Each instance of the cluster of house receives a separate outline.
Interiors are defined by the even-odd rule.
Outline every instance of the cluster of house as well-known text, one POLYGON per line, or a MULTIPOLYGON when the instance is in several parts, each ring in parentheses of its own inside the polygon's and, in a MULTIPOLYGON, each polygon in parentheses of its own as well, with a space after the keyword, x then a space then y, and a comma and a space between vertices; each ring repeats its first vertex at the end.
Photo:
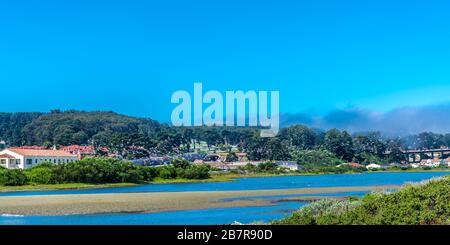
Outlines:
MULTIPOLYGON (((248 161, 226 162, 214 161, 216 162, 207 161, 209 162, 194 162, 194 164, 205 164, 210 166, 217 170, 221 171, 225 171, 234 170, 245 167, 249 164, 256 166, 260 165, 259 164, 267 162, 268 161, 248 161)), ((274 163, 279 166, 277 167, 283 168, 287 170, 294 171, 299 170, 300 168, 296 161, 274 161, 274 163)))
MULTIPOLYGON (((227 161, 227 157, 229 153, 223 152, 213 153, 208 154, 204 153, 186 153, 176 156, 171 157, 167 156, 156 156, 138 159, 130 160, 135 164, 143 166, 162 166, 170 164, 173 159, 178 158, 182 158, 187 160, 197 165, 208 165, 219 171, 227 171, 237 169, 244 167, 248 164, 256 166, 267 161, 252 161, 248 160, 246 153, 235 153, 237 159, 234 161, 227 161)), ((279 167, 284 168, 288 170, 294 171, 300 169, 296 161, 274 161, 279 167)))
POLYGON ((96 152, 96 151, 94 146, 85 146, 75 145, 72 145, 68 146, 64 146, 59 149, 61 150, 77 156, 78 159, 82 159, 82 158, 91 156, 95 156, 96 152))
POLYGON ((349 162, 351 163, 343 163, 338 165, 337 167, 347 166, 356 167, 360 167, 365 168, 369 170, 378 169, 385 169, 395 166, 393 165, 381 165, 373 163, 371 164, 365 165, 357 163, 349 162))
POLYGON ((357 163, 344 163, 337 166, 338 167, 344 166, 361 167, 367 168, 368 170, 381 169, 386 169, 394 167, 408 167, 408 166, 413 168, 434 167, 450 167, 450 156, 449 158, 443 159, 430 159, 422 160, 418 163, 406 164, 398 164, 394 163, 386 165, 382 165, 373 163, 372 164, 364 165, 357 163))
MULTIPOLYGON (((98 150, 91 146, 86 146, 72 145, 70 146, 64 146, 57 150, 39 146, 28 146, 7 148, 0 151, 0 166, 12 169, 27 169, 43 162, 48 162, 56 164, 67 163, 82 159, 86 157, 98 155, 98 150)), ((173 159, 181 157, 195 164, 205 164, 221 171, 226 171, 240 168, 250 164, 257 166, 264 161, 249 161, 247 157, 246 153, 235 153, 236 160, 228 162, 227 160, 228 152, 210 153, 187 153, 172 157, 166 156, 153 156, 145 158, 131 160, 134 164, 144 166, 162 166, 170 164, 173 159)), ((274 161, 278 166, 293 171, 298 170, 299 167, 295 161, 274 161)), ((101 151, 108 153, 108 148, 101 149, 101 151)))
POLYGON ((151 157, 135 159, 131 160, 134 164, 141 166, 161 166, 170 164, 173 159, 174 158, 172 158, 168 156, 151 156, 151 157))
MULTIPOLYGON (((17 168, 22 169, 30 168, 42 162, 50 162, 56 164, 67 163, 82 159, 85 157, 104 155, 121 158, 110 153, 108 148, 96 148, 93 146, 70 145, 72 146, 62 146, 59 150, 46 148, 41 146, 28 146, 8 148, 0 148, 0 166, 13 169, 17 168)), ((199 151, 172 156, 160 156, 156 155, 149 157, 131 160, 134 164, 142 166, 162 166, 170 164, 174 158, 183 158, 198 165, 205 164, 210 166, 220 171, 227 171, 242 168, 249 164, 256 166, 267 161, 253 161, 249 160, 246 153, 237 152, 234 148, 233 159, 229 159, 230 150, 226 151, 221 151, 217 149, 214 151, 199 151)), ((365 165, 357 163, 344 163, 337 166, 339 167, 343 166, 362 167, 369 169, 385 169, 393 167, 401 167, 410 166, 414 168, 425 167, 441 167, 446 166, 450 167, 450 157, 443 159, 430 159, 422 160, 418 163, 413 163, 409 165, 394 164, 386 165, 373 164, 365 165)), ((295 171, 301 168, 296 161, 273 161, 280 167, 288 170, 295 171)), ((197 142, 196 148, 205 150, 206 146, 201 143, 197 142)), ((3 141, 0 145, 6 145, 3 141)), ((141 151, 141 149, 136 149, 136 151, 141 151)))
MULTIPOLYGON (((204 164, 208 165, 218 170, 222 171, 226 171, 238 169, 244 167, 249 164, 257 166, 268 161, 250 161, 247 157, 247 153, 242 153, 236 152, 235 154, 237 158, 233 161, 227 161, 228 152, 220 152, 218 153, 205 154, 191 153, 185 153, 182 157, 194 163, 199 165, 204 164)), ((274 161, 280 168, 284 168, 291 171, 295 171, 299 169, 299 167, 296 161, 274 161)))
POLYGON ((450 167, 450 157, 449 157, 445 159, 434 158, 436 159, 426 159, 422 160, 418 163, 413 163, 410 165, 414 168, 425 167, 450 167))

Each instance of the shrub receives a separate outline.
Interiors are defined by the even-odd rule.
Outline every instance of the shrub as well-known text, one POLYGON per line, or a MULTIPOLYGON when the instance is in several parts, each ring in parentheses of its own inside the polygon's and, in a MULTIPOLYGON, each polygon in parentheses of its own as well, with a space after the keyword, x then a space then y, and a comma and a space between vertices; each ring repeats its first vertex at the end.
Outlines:
POLYGON ((158 175, 160 178, 167 179, 173 179, 177 177, 177 173, 176 168, 175 168, 172 166, 162 166, 157 168, 158 170, 158 175))
POLYGON ((99 158, 86 158, 75 162, 56 165, 54 171, 58 183, 76 182, 81 183, 110 183, 131 182, 136 183, 144 181, 144 177, 150 177, 147 175, 143 174, 139 167, 130 162, 111 158, 106 158, 103 157, 99 158))
POLYGON ((186 160, 176 160, 174 164, 177 168, 172 165, 157 167, 149 167, 137 166, 130 162, 111 158, 102 157, 98 158, 86 158, 78 161, 56 165, 51 163, 42 163, 24 171, 20 170, 11 170, 4 168, 0 168, 0 185, 22 185, 27 183, 27 181, 37 184, 79 183, 121 183, 125 182, 136 183, 141 183, 145 181, 150 181, 159 176, 165 179, 174 179, 178 177, 190 179, 202 179, 209 178, 210 167, 205 165, 200 166, 192 165, 186 160))
POLYGON ((151 181, 156 177, 158 177, 158 171, 155 167, 151 167, 143 166, 145 167, 140 167, 141 174, 144 181, 151 181))
POLYGON ((264 163, 260 163, 257 167, 257 170, 260 172, 272 172, 277 170, 278 168, 277 164, 273 162, 268 162, 264 163))
POLYGON ((210 169, 208 165, 193 165, 188 168, 180 172, 179 176, 182 178, 191 179, 206 179, 210 177, 209 173, 210 169))
POLYGON ((311 225, 325 223, 336 223, 335 218, 338 215, 348 211, 354 208, 359 205, 359 201, 347 200, 343 201, 331 200, 324 199, 312 203, 309 205, 302 208, 297 212, 292 215, 289 219, 285 219, 280 221, 275 221, 274 224, 290 224, 311 225))
POLYGON ((360 202, 355 202, 356 206, 351 205, 346 207, 344 202, 334 201, 334 203, 325 201, 319 201, 299 210, 290 217, 274 222, 274 224, 328 224, 375 225, 407 225, 430 224, 450 224, 450 176, 447 177, 422 183, 418 185, 409 185, 394 193, 372 193, 363 197, 360 202))
POLYGON ((21 169, 8 169, 2 168, 4 169, 0 169, 0 185, 9 186, 18 186, 27 184, 27 178, 21 169))
POLYGON ((252 173, 257 172, 257 166, 253 164, 249 163, 248 162, 245 166, 241 166, 237 168, 239 169, 237 170, 234 170, 234 169, 229 172, 231 172, 235 171, 235 173, 236 173, 240 172, 238 170, 242 171, 252 173))
POLYGON ((185 169, 189 167, 190 166, 190 162, 184 159, 176 158, 178 159, 174 159, 171 163, 175 168, 180 168, 185 169))
POLYGON ((238 161, 238 157, 236 153, 232 152, 230 153, 228 153, 226 157, 226 160, 224 161, 229 162, 233 162, 238 161))
POLYGON ((25 170, 25 174, 29 182, 37 184, 53 184, 57 183, 57 181, 55 173, 55 167, 56 166, 51 163, 42 163, 40 164, 35 166, 30 169, 25 170))
POLYGON ((326 150, 293 150, 291 154, 298 164, 302 166, 307 169, 315 169, 325 167, 334 167, 343 162, 332 153, 326 150))
POLYGON ((142 173, 139 169, 135 168, 128 170, 122 174, 122 182, 127 182, 136 183, 143 182, 144 179, 142 173))

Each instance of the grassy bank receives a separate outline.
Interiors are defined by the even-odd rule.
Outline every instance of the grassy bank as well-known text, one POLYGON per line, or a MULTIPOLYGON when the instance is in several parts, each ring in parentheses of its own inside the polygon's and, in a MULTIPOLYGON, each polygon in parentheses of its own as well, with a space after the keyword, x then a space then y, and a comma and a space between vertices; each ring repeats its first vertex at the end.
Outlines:
POLYGON ((64 184, 38 184, 34 185, 32 184, 20 186, 0 186, 0 192, 6 192, 29 191, 60 190, 81 189, 104 188, 118 187, 135 186, 139 184, 131 183, 108 183, 100 184, 78 183, 66 183, 64 184))
POLYGON ((20 186, 0 186, 0 192, 6 192, 29 191, 34 191, 57 190, 84 189, 104 188, 138 186, 148 184, 172 184, 195 183, 220 182, 225 182, 234 181, 232 176, 211 176, 211 178, 205 179, 186 179, 182 178, 172 179, 155 178, 152 182, 132 183, 104 183, 100 184, 82 183, 76 183, 54 184, 31 184, 20 186))
POLYGON ((197 179, 169 179, 155 178, 153 182, 137 183, 104 183, 100 184, 80 183, 51 184, 32 184, 20 186, 0 186, 0 192, 6 192, 29 191, 35 191, 58 190, 84 189, 107 188, 137 186, 147 184, 171 184, 194 183, 219 182, 234 181, 230 178, 217 176, 207 179, 195 180, 197 179))
POLYGON ((150 184, 171 184, 194 183, 198 183, 217 182, 227 182, 234 181, 233 179, 234 177, 222 175, 213 175, 209 178, 205 179, 187 179, 183 178, 171 179, 155 178, 150 184))
POLYGON ((314 202, 310 205, 303 208, 296 212, 291 216, 287 218, 273 222, 272 224, 293 225, 397 225, 411 225, 450 224, 450 175, 439 179, 434 179, 420 183, 408 185, 394 193, 375 193, 369 194, 360 199, 340 201, 332 200, 323 200, 314 202))

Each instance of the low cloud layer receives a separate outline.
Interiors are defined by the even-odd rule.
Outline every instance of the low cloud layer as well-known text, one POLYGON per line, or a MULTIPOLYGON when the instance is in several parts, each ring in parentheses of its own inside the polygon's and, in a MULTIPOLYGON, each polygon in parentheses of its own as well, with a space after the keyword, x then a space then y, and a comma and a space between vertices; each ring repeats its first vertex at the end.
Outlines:
POLYGON ((288 126, 294 124, 303 124, 311 127, 323 129, 335 128, 347 130, 353 132, 380 131, 387 135, 394 136, 400 136, 428 131, 439 133, 450 133, 450 103, 447 104, 418 107, 410 107, 398 108, 385 113, 379 113, 364 109, 356 108, 341 110, 335 110, 330 112, 324 116, 313 116, 306 114, 284 114, 280 116, 280 122, 282 127, 288 126))

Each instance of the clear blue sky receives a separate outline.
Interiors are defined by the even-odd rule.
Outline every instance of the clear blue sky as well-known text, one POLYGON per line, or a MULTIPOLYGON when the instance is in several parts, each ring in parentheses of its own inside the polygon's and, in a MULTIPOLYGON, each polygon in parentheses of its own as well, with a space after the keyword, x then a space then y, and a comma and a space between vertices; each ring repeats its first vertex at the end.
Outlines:
POLYGON ((48 111, 52 109, 110 110, 132 115, 150 117, 163 121, 169 121, 172 108, 170 97, 173 91, 181 89, 191 90, 195 81, 203 82, 204 90, 280 90, 280 112, 295 113, 299 112, 324 113, 332 109, 354 107, 383 112, 397 107, 436 104, 450 102, 450 3, 446 1, 337 0, 281 1, 136 1, 107 1, 89 0, 67 1, 19 1, 0 1, 0 97, 2 101, 0 111, 48 111))

